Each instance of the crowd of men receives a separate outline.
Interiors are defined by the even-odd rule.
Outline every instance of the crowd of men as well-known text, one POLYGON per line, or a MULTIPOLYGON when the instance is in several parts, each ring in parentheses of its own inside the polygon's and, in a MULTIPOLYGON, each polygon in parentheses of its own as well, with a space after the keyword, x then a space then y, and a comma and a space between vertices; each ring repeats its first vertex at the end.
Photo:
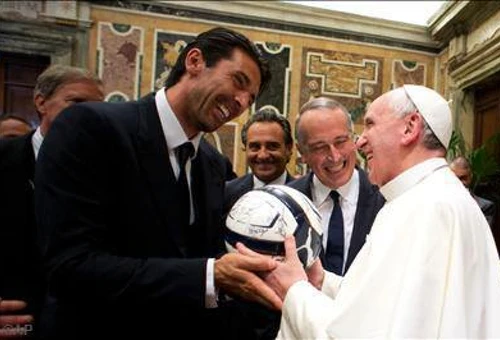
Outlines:
POLYGON ((364 132, 357 137, 348 109, 332 98, 313 98, 300 108, 293 135, 289 120, 272 108, 265 107, 252 114, 242 128, 241 139, 250 173, 234 179, 229 161, 202 137, 244 113, 266 88, 271 76, 268 64, 254 44, 241 33, 220 26, 201 33, 183 49, 163 88, 134 102, 104 103, 103 83, 87 70, 68 66, 52 65, 38 77, 33 102, 41 122, 34 128, 20 117, 3 115, 0 121, 0 185, 2 192, 0 239, 0 338, 67 339, 112 338, 196 338, 200 336, 219 339, 408 338, 477 338, 500 337, 500 259, 485 214, 495 214, 493 205, 472 194, 461 170, 470 171, 461 159, 448 166, 445 158, 452 131, 451 113, 446 101, 435 91, 423 86, 406 85, 383 94, 369 106, 363 120, 364 132), (305 194, 317 208, 322 218, 323 236, 321 257, 306 271, 298 261, 293 236, 285 239, 286 257, 281 262, 238 244, 238 252, 227 253, 224 244, 224 219, 236 201, 248 191, 270 184, 287 185, 305 194), (295 144, 310 172, 298 178, 287 169, 295 144), (358 150, 364 154, 368 168, 358 165, 358 150))

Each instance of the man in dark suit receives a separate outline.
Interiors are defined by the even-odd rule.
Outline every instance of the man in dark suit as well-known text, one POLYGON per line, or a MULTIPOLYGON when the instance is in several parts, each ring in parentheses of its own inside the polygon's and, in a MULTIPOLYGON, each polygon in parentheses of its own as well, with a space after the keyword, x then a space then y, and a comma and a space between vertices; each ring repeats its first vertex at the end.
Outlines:
MULTIPOLYGON (((293 139, 290 124, 286 118, 271 108, 262 108, 255 113, 251 115, 244 125, 241 132, 241 140, 244 147, 247 163, 252 172, 226 183, 224 210, 226 216, 236 201, 246 193, 254 189, 270 184, 286 184, 294 179, 287 171, 286 166, 290 159, 293 149, 293 139)), ((235 301, 234 315, 239 312, 243 313, 240 319, 248 321, 246 328, 241 322, 238 326, 246 339, 256 339, 263 340, 275 338, 279 327, 280 313, 265 307, 260 304, 247 302, 235 301)))
POLYGON ((458 178, 469 191, 481 209, 489 225, 493 226, 494 221, 496 214, 496 207, 494 202, 479 196, 478 196, 472 191, 471 186, 473 175, 471 167, 469 161, 464 156, 460 156, 453 159, 450 163, 450 168, 455 174, 458 178))
MULTIPOLYGON (((44 137, 48 132, 54 118, 66 107, 76 102, 95 100, 99 101, 103 99, 100 80, 86 70, 70 66, 54 65, 45 70, 37 79, 34 91, 34 103, 40 119, 40 125, 36 130, 21 137, 0 139, 0 186, 2 194, 0 208, 0 239, 3 243, 0 247, 0 289, 1 305, 8 305, 13 308, 12 312, 25 314, 19 323, 35 321, 37 324, 39 311, 41 307, 45 290, 41 260, 39 250, 36 244, 36 231, 33 201, 35 160, 44 137)), ((10 323, 2 324, 2 317, 7 318, 0 305, 0 335, 8 324, 11 330, 21 329, 10 323)), ((25 327, 27 335, 33 335, 36 328, 31 325, 25 327)))
POLYGON ((324 250, 321 258, 323 266, 328 270, 343 276, 347 271, 365 241, 366 236, 370 231, 375 217, 385 201, 375 185, 370 183, 364 171, 356 166, 356 148, 353 133, 353 125, 350 115, 344 106, 332 99, 322 97, 311 100, 302 106, 296 124, 296 139, 302 158, 312 171, 301 178, 288 184, 302 192, 312 199, 322 216, 323 226, 323 242, 324 250), (338 203, 334 203, 334 198, 330 196, 332 191, 336 192, 338 203), (334 212, 337 205, 338 211, 338 220, 334 221, 334 212))
POLYGON ((257 300, 279 309, 282 301, 255 273, 275 268, 276 264, 270 259, 256 259, 239 253, 223 254, 222 214, 226 164, 220 154, 201 138, 203 133, 213 131, 238 116, 252 104, 270 78, 270 74, 257 49, 244 35, 225 28, 214 28, 199 35, 183 49, 163 88, 136 102, 120 103, 97 103, 76 105, 64 111, 55 122, 42 147, 35 177, 37 218, 48 275, 50 301, 47 307, 53 321, 43 332, 50 339, 132 338, 145 339, 235 338, 229 330, 231 319, 217 293, 257 300))
POLYGON ((244 147, 246 157, 246 161, 252 172, 230 181, 226 184, 225 197, 225 212, 227 213, 238 199, 244 194, 253 189, 257 188, 270 184, 284 184, 294 179, 286 170, 286 166, 289 161, 292 154, 293 146, 293 141, 290 124, 286 118, 271 108, 262 108, 250 117, 244 125, 241 134, 241 140, 244 147))

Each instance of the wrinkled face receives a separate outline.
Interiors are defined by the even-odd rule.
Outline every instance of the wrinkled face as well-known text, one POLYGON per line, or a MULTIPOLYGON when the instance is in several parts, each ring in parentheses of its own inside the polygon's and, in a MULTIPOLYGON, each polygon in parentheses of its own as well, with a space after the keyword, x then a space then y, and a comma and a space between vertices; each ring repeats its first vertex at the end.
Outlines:
POLYGON ((466 188, 469 188, 472 181, 472 176, 471 172, 466 169, 457 166, 451 165, 450 167, 451 169, 466 188))
POLYGON ((285 145, 285 135, 283 130, 279 124, 275 122, 255 122, 248 128, 247 135, 247 143, 245 147, 247 162, 251 169, 253 174, 261 181, 268 183, 276 179, 284 172, 291 155, 292 149, 292 145, 285 145))
POLYGON ((80 80, 60 85, 50 97, 46 98, 39 94, 35 96, 35 105, 42 118, 41 127, 42 135, 45 135, 50 127, 53 121, 62 110, 76 103, 90 101, 102 101, 104 97, 101 86, 95 82, 90 80, 80 80))
POLYGON ((339 109, 320 108, 307 111, 303 113, 300 120, 299 127, 302 136, 304 136, 304 144, 300 146, 302 158, 309 166, 322 183, 329 188, 335 189, 347 183, 351 177, 356 163, 356 149, 351 132, 349 131, 347 119, 344 113, 339 109))
POLYGON ((399 159, 398 155, 400 136, 404 134, 406 124, 404 118, 398 117, 392 113, 386 99, 382 96, 374 101, 369 107, 364 117, 364 130, 357 142, 357 145, 361 152, 366 156, 369 176, 370 181, 378 186, 382 186, 397 176, 399 172, 399 168, 395 161, 399 159))
MULTIPOLYGON (((197 58, 201 59, 193 62, 198 64, 190 66, 190 72, 196 77, 192 88, 187 95, 187 109, 189 113, 186 118, 189 132, 211 132, 240 115, 255 101, 261 82, 260 70, 256 62, 249 56, 239 49, 235 49, 230 59, 222 59, 208 69, 202 59, 201 52, 197 58)), ((189 59, 192 54, 188 54, 189 59)))
POLYGON ((5 138, 15 137, 24 135, 30 132, 32 129, 30 126, 19 120, 15 119, 6 119, 0 122, 0 137, 5 138))

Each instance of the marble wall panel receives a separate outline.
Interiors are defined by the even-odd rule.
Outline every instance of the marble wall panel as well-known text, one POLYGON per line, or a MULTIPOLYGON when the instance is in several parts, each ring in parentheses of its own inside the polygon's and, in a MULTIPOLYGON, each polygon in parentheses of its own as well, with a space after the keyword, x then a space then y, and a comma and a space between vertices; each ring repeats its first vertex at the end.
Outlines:
POLYGON ((288 106, 289 108, 290 88, 291 64, 291 46, 270 42, 256 42, 256 44, 260 49, 263 54, 264 58, 268 61, 272 76, 271 81, 266 89, 257 99, 253 109, 253 112, 263 107, 271 107, 286 117, 289 117, 288 106))
POLYGON ((100 22, 98 26, 97 66, 98 74, 102 78, 104 85, 105 99, 108 101, 126 101, 140 98, 141 73, 144 33, 142 28, 126 24, 104 22, 100 22))
POLYGON ((427 85, 427 81, 426 76, 427 69, 426 64, 414 61, 402 60, 393 60, 392 71, 392 78, 391 87, 394 88, 399 87, 405 84, 427 85))
POLYGON ((382 94, 382 82, 383 58, 377 56, 307 48, 306 46, 303 50, 302 76, 301 85, 300 106, 312 98, 323 96, 330 97, 342 103, 351 113, 355 122, 359 121, 367 104, 382 94))

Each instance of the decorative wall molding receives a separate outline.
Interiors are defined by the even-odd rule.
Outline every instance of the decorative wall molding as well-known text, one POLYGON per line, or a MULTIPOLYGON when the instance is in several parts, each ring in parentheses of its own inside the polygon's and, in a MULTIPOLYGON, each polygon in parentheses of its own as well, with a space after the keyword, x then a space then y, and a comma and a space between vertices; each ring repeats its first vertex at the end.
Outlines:
POLYGON ((450 59, 449 68, 449 74, 458 89, 464 89, 500 71, 500 31, 497 31, 495 35, 480 45, 476 45, 475 49, 459 60, 457 59, 450 59))
POLYGON ((88 2, 76 1, 0 1, 0 49, 6 52, 19 53, 31 55, 42 55, 51 57, 52 63, 58 63, 86 67, 88 51, 88 31, 92 25, 89 19, 90 8, 88 2), (66 18, 63 13, 70 13, 66 18))
POLYGON ((131 1, 101 1, 89 1, 97 5, 117 7, 142 12, 147 12, 173 16, 181 18, 187 18, 254 27, 261 29, 270 29, 283 31, 289 33, 307 34, 315 36, 340 39, 382 45, 432 53, 438 53, 442 46, 431 38, 426 27, 422 26, 381 19, 371 18, 353 14, 307 7, 293 4, 274 1, 131 1))

